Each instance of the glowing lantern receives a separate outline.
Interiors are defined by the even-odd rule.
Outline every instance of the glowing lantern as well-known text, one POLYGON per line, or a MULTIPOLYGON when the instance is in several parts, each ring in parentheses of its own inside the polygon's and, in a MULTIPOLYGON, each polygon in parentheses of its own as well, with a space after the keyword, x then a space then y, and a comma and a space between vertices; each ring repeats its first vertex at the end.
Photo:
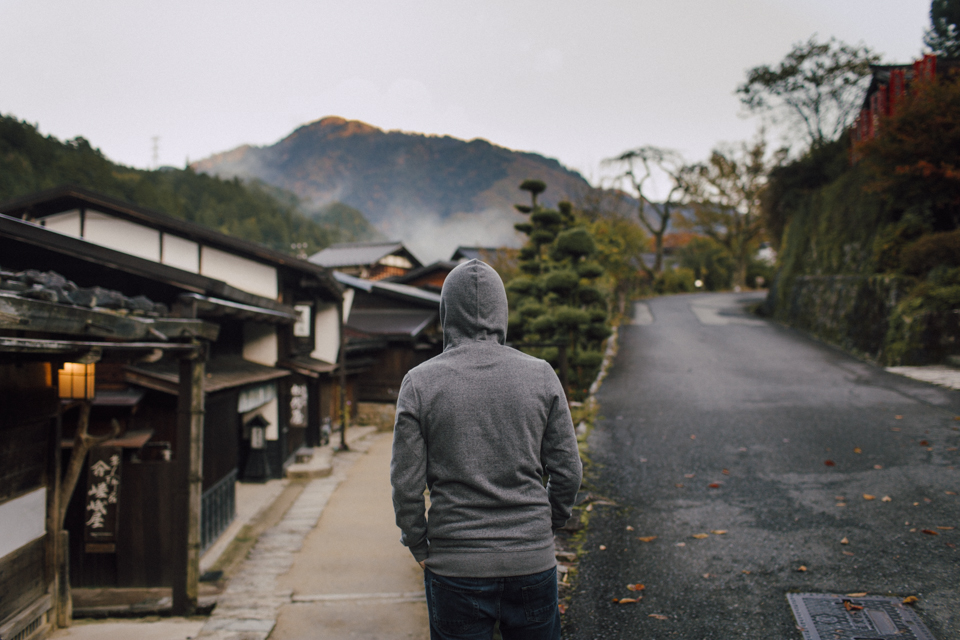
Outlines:
POLYGON ((63 368, 58 371, 59 398, 90 399, 94 397, 95 391, 95 364, 65 363, 63 368))

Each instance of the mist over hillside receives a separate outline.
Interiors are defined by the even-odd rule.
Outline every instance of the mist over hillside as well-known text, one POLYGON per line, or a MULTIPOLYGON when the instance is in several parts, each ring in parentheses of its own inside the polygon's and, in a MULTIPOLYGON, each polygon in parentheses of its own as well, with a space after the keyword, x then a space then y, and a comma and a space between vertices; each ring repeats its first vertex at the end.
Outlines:
POLYGON ((562 166, 558 161, 532 153, 514 151, 479 139, 466 141, 447 136, 434 136, 396 131, 385 131, 361 122, 330 116, 303 126, 273 145, 261 147, 246 145, 193 163, 194 170, 222 177, 258 180, 294 192, 307 212, 317 212, 337 201, 359 210, 386 237, 402 240, 424 261, 447 257, 457 245, 520 246, 522 238, 512 226, 523 219, 513 208, 513 204, 526 201, 517 187, 525 178, 541 179, 549 185, 541 200, 552 205, 566 198, 575 198, 591 187, 581 175, 562 166))

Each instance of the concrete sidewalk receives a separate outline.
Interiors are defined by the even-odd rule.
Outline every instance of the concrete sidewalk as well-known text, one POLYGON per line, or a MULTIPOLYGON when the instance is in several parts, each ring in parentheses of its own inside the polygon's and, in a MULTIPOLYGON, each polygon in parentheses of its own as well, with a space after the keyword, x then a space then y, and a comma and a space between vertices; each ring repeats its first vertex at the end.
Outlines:
POLYGON ((317 525, 307 537, 290 570, 278 580, 278 588, 292 591, 291 602, 281 607, 271 640, 363 638, 367 640, 394 639, 426 639, 430 635, 423 589, 423 573, 409 552, 399 541, 400 533, 394 522, 389 475, 392 433, 376 435, 367 453, 350 468, 344 481, 330 499, 317 525))
POLYGON ((393 434, 364 431, 364 437, 348 438, 352 450, 333 455, 331 476, 310 480, 280 520, 263 532, 239 569, 233 573, 210 618, 153 618, 137 620, 77 621, 73 627, 54 632, 51 638, 77 640, 142 638, 152 640, 185 640, 189 638, 215 638, 219 640, 248 640, 313 638, 429 638, 421 571, 399 540, 399 531, 394 524, 389 481, 389 464, 393 434))

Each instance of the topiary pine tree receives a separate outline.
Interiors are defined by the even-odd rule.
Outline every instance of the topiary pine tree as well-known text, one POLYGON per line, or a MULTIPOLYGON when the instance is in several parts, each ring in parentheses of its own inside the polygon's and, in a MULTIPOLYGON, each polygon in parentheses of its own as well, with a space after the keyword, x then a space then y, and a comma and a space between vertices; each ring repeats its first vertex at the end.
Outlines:
MULTIPOLYGON (((606 294, 595 284, 605 271, 593 258, 597 251, 596 243, 588 228, 577 218, 569 202, 560 202, 556 210, 541 206, 537 198, 547 187, 541 180, 525 180, 519 188, 530 193, 530 205, 515 205, 516 209, 529 217, 529 222, 518 223, 514 227, 529 238, 519 254, 519 268, 522 274, 506 283, 512 309, 508 331, 511 341, 522 343, 547 342, 566 346, 569 369, 570 398, 579 400, 584 398, 602 360, 601 343, 610 335, 606 294)), ((559 367, 559 347, 537 347, 523 349, 559 367)))

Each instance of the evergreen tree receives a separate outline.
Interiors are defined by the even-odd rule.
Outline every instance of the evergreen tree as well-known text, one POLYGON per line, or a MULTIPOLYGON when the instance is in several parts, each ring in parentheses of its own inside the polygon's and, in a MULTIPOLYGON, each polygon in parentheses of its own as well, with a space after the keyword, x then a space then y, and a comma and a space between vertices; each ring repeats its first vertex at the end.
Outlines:
POLYGON ((951 57, 960 57, 960 0, 932 0, 930 11, 931 26, 924 35, 924 43, 930 48, 933 53, 951 57))
MULTIPOLYGON (((529 222, 515 224, 515 228, 528 236, 528 241, 520 251, 518 265, 521 274, 506 284, 511 300, 511 312, 508 334, 512 342, 530 343, 543 342, 566 345, 569 369, 570 398, 583 399, 602 359, 601 342, 610 335, 606 297, 596 283, 605 271, 594 259, 597 249, 593 236, 583 222, 577 219, 569 202, 561 202, 556 209, 541 207, 537 198, 547 187, 541 180, 526 180, 519 187, 530 194, 531 205, 516 205, 517 210, 529 217, 529 222)), ((559 367, 558 347, 538 347, 527 350, 559 367)))

